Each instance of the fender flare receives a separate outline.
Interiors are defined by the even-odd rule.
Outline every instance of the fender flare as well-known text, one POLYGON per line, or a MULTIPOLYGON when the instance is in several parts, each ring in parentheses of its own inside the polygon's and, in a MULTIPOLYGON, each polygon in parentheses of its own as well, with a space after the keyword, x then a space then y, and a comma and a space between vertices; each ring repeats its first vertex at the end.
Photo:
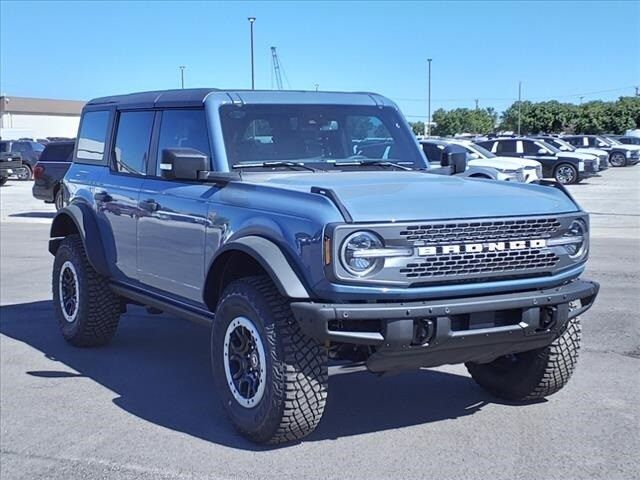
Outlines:
POLYGON ((207 274, 207 283, 210 275, 216 275, 227 253, 234 251, 238 251, 246 254, 253 258, 268 274, 281 294, 286 297, 296 299, 310 299, 309 293, 280 248, 273 242, 263 237, 250 235, 232 241, 224 245, 216 254, 212 261, 207 274))
POLYGON ((53 220, 50 231, 49 252, 53 255, 55 255, 63 239, 67 236, 73 233, 73 225, 81 238, 89 262, 94 269, 99 273, 106 276, 110 276, 110 272, 106 260, 103 243, 95 216, 95 215, 89 206, 77 203, 69 205, 58 211, 53 220))

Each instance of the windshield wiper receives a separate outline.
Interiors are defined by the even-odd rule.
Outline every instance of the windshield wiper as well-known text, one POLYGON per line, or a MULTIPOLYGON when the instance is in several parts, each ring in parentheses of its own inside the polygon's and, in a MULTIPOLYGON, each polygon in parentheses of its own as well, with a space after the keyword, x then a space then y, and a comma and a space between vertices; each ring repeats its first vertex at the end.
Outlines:
POLYGON ((265 161, 267 162, 243 163, 235 164, 231 167, 234 169, 255 168, 284 167, 294 170, 298 168, 314 172, 318 172, 320 170, 306 165, 302 162, 278 161, 265 161))
POLYGON ((386 166, 396 168, 402 170, 408 171, 412 171, 415 169, 410 167, 386 160, 377 159, 361 160, 353 159, 355 160, 340 161, 336 161, 333 165, 337 167, 340 166, 386 166))

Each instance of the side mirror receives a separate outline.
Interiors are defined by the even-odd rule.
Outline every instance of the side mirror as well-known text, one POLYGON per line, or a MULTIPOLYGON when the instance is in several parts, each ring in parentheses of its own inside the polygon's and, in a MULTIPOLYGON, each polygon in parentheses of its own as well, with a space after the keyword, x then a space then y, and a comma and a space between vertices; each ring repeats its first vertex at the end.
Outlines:
POLYGON ((561 147, 560 145, 560 150, 563 151, 570 151, 570 148, 566 146, 562 145, 561 147))
POLYGON ((468 160, 472 160, 479 159, 480 157, 480 155, 476 153, 469 153, 468 156, 468 160))
POLYGON ((450 151, 450 149, 446 149, 442 154, 441 165, 444 167, 450 167, 452 175, 458 174, 464 172, 467 167, 467 156, 466 152, 462 151, 450 151))
POLYGON ((541 155, 547 155, 549 153, 546 149, 542 148, 538 149, 538 154, 541 155))
POLYGON ((209 156, 195 149, 187 148, 171 148, 162 150, 160 169, 162 177, 166 179, 191 180, 198 180, 198 172, 210 170, 209 160, 209 156))

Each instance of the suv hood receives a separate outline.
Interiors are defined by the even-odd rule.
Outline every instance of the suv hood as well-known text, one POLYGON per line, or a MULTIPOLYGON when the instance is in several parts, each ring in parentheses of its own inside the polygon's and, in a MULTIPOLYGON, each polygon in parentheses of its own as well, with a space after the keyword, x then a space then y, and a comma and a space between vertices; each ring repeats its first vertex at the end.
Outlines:
POLYGON ((468 161, 468 166, 484 167, 488 167, 497 169, 502 170, 512 170, 514 171, 524 167, 521 163, 513 160, 515 159, 507 158, 502 159, 494 158, 479 158, 468 161))
POLYGON ((517 163, 520 167, 529 168, 535 168, 540 166, 540 162, 531 159, 515 157, 497 156, 486 160, 504 162, 508 161, 517 163))
POLYGON ((312 196, 311 187, 318 187, 333 190, 339 199, 349 212, 355 222, 377 222, 423 220, 432 220, 555 214, 579 211, 577 205, 559 189, 548 186, 474 179, 417 172, 391 171, 357 171, 347 172, 308 173, 304 172, 244 173, 242 183, 252 185, 305 192, 312 196))
POLYGON ((608 152, 607 151, 593 148, 586 148, 578 147, 574 153, 581 153, 599 156, 608 156, 608 152))

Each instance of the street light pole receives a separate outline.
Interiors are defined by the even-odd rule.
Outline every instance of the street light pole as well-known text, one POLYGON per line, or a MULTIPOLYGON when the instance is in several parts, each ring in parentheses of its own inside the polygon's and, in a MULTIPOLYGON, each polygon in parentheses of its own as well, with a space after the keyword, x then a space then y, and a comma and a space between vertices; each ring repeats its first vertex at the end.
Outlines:
POLYGON ((430 136, 431 130, 431 65, 432 59, 428 57, 428 111, 427 124, 426 128, 427 136, 430 136))
POLYGON ((179 66, 180 71, 181 75, 181 88, 184 89, 184 71, 186 67, 187 66, 179 66))
POLYGON ((247 17, 250 24, 250 46, 251 68, 251 89, 254 90, 255 88, 254 61, 254 31, 253 27, 256 17, 247 17))
POLYGON ((518 134, 520 137, 521 133, 521 91, 522 83, 523 82, 519 81, 518 96, 518 134))

